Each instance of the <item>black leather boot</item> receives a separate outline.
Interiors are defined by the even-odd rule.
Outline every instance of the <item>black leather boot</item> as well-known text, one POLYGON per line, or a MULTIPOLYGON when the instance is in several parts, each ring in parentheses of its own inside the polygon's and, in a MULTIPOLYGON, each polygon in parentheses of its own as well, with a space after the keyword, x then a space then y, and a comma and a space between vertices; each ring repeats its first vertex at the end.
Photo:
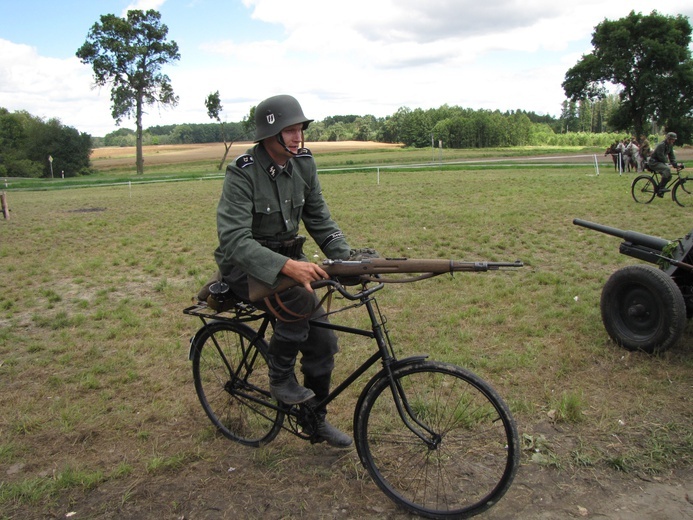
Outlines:
POLYGON ((270 346, 267 359, 270 381, 270 392, 273 398, 284 403, 293 405, 303 403, 307 401, 315 396, 314 392, 298 384, 294 370, 298 348, 293 344, 279 341, 272 338, 270 341, 270 346))
POLYGON ((306 420, 300 424, 306 434, 313 435, 313 423, 316 429, 313 441, 317 443, 322 442, 326 442, 331 446, 339 448, 345 448, 350 446, 353 442, 352 438, 332 425, 326 420, 327 410, 325 406, 319 407, 315 406, 329 394, 331 374, 325 376, 317 377, 304 376, 304 385, 315 393, 315 397, 302 405, 306 414, 306 420))

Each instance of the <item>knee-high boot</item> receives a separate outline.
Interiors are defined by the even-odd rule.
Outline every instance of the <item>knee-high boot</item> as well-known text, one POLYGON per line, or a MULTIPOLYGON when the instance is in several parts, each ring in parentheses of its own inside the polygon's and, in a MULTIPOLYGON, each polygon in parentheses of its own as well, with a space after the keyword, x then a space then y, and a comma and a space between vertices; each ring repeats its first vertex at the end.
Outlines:
MULTIPOLYGON (((330 387, 331 377, 331 373, 323 376, 315 377, 304 375, 304 386, 316 393, 314 397, 301 406, 310 408, 309 414, 312 410, 316 420, 316 435, 315 442, 321 442, 325 441, 330 445, 334 447, 344 448, 350 446, 353 442, 351 437, 330 424, 326 419, 327 411, 326 406, 317 407, 318 403, 328 396, 330 387)), ((308 434, 312 433, 312 424, 307 420, 304 429, 308 434)))
POLYGON ((270 381, 270 393, 276 400, 288 404, 298 404, 303 403, 315 396, 314 392, 298 384, 294 370, 298 348, 297 344, 277 340, 272 336, 269 345, 269 349, 267 357, 270 381))

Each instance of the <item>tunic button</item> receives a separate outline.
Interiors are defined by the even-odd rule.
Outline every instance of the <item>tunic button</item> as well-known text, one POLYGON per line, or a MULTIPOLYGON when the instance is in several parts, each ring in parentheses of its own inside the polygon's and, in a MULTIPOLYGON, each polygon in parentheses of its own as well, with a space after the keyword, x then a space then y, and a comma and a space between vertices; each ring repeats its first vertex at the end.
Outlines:
POLYGON ((267 211, 268 214, 270 211, 270 207, 268 206, 266 211, 267 211))

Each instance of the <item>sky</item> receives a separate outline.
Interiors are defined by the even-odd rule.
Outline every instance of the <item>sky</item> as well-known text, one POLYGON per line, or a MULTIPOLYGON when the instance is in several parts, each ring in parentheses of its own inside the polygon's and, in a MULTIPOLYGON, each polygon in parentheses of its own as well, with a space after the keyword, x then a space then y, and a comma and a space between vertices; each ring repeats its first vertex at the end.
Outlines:
MULTIPOLYGON (((649 1, 583 0, 576 2, 549 0, 129 0, 1 0, 0 5, 0 106, 12 112, 22 110, 47 120, 54 118, 92 136, 103 136, 119 128, 111 116, 110 86, 95 88, 92 69, 74 55, 102 14, 125 16, 128 9, 157 10, 168 29, 168 40, 178 43, 181 59, 164 66, 162 72, 168 75, 180 103, 174 108, 147 106, 143 126, 212 122, 203 103, 209 94, 219 90, 223 109, 221 118, 229 122, 241 121, 258 102, 275 94, 291 94, 299 100, 307 117, 318 120, 337 115, 371 115, 381 118, 395 113, 400 107, 428 109, 447 105, 480 110, 524 110, 558 117, 565 95, 561 87, 566 71, 592 50, 591 39, 595 26, 605 19, 615 20, 627 16, 631 9, 647 15, 656 9, 660 14, 693 16, 692 0, 649 1)), ((124 119, 120 126, 134 129, 134 119, 124 119)))

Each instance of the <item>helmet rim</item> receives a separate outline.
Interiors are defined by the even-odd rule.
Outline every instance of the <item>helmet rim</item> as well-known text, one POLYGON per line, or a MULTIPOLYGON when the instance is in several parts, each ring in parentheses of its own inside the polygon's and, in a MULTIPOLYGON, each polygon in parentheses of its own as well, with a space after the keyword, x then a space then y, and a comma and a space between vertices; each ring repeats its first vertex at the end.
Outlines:
POLYGON ((278 135, 286 128, 298 124, 303 124, 302 130, 305 130, 313 120, 309 119, 305 116, 299 103, 293 96, 287 95, 277 95, 266 99, 260 102, 257 106, 255 112, 255 118, 256 130, 254 142, 258 142, 270 137, 278 135))

